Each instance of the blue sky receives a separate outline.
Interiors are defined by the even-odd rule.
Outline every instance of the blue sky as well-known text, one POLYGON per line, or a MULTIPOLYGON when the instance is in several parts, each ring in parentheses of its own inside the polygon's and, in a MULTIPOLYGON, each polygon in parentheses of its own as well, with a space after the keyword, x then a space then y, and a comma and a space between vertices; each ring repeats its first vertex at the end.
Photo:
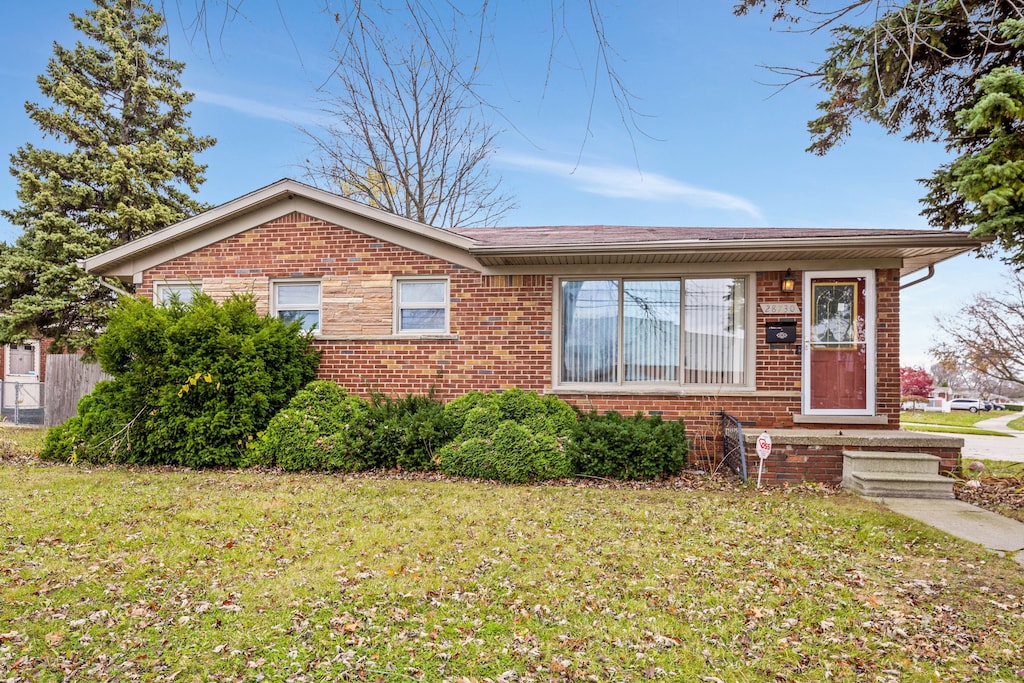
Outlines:
MULTIPOLYGON (((729 1, 685 3, 676 0, 645 3, 604 3, 607 34, 618 53, 617 69, 633 94, 643 133, 628 134, 598 70, 595 108, 588 108, 595 71, 586 29, 557 38, 553 52, 549 4, 534 0, 502 0, 497 7, 480 64, 485 94, 499 109, 495 124, 504 129, 491 167, 520 206, 505 222, 511 225, 620 225, 928 228, 917 203, 924 190, 916 179, 926 177, 947 157, 940 145, 909 143, 869 125, 858 125, 847 143, 823 158, 807 153, 806 121, 813 116, 819 93, 800 83, 778 92, 767 84, 777 79, 759 65, 807 65, 820 58, 827 37, 782 32, 763 16, 733 17, 729 1)), ((189 40, 170 0, 170 18, 170 55, 187 63, 182 86, 196 94, 191 122, 194 133, 215 136, 219 143, 199 157, 209 168, 199 199, 217 205, 286 176, 304 180, 303 163, 312 149, 299 127, 321 123, 319 87, 328 79, 334 25, 321 0, 245 0, 241 16, 206 39, 189 40)), ((93 6, 86 0, 46 0, 42 2, 4 3, 0 33, 0 151, 9 154, 28 142, 45 145, 23 110, 25 100, 41 101, 35 78, 44 71, 55 40, 68 47, 78 38, 66 16, 93 6)), ((935 278, 903 291, 901 362, 928 367, 935 317, 952 315, 977 292, 1001 289, 1006 268, 1000 261, 964 256, 938 266, 935 278)), ((17 206, 15 179, 0 173, 0 208, 17 206)), ((0 240, 12 242, 20 231, 0 219, 0 240)))

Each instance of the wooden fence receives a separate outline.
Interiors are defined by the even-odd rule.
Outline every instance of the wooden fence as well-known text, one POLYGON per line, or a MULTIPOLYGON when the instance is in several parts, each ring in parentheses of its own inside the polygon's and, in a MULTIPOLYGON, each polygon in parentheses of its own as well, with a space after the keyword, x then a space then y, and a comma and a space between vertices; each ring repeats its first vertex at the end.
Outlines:
POLYGON ((46 395, 44 417, 44 426, 51 427, 62 423, 77 413, 77 405, 80 399, 91 391, 99 381, 111 379, 109 375, 103 372, 97 363, 84 363, 80 356, 75 354, 51 354, 46 357, 46 395))

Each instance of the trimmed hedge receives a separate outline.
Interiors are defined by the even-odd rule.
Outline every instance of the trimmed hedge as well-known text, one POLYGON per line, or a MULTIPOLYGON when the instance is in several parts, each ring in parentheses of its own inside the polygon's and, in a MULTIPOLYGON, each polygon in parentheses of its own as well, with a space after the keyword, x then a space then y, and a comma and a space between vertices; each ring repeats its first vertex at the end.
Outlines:
POLYGON ((312 382, 294 396, 286 407, 273 418, 267 428, 251 446, 245 464, 281 468, 286 470, 351 471, 366 469, 368 465, 365 455, 371 435, 366 430, 366 402, 358 397, 348 395, 345 389, 331 381, 317 380, 312 382))
POLYGON ((571 406, 554 396, 541 396, 535 392, 512 389, 501 393, 472 392, 449 403, 445 407, 453 428, 458 430, 454 440, 443 447, 438 454, 441 471, 452 475, 490 479, 511 483, 518 483, 559 478, 573 475, 572 465, 563 447, 577 421, 577 414, 571 406))
POLYGON ((601 415, 593 411, 583 415, 574 427, 568 451, 575 473, 619 479, 637 479, 646 480, 678 474, 687 462, 688 445, 683 421, 663 421, 660 416, 645 416, 639 412, 629 418, 613 411, 601 415))
POLYGON ((391 398, 381 394, 373 394, 369 403, 367 427, 374 435, 369 444, 370 453, 368 457, 373 466, 406 470, 431 470, 436 468, 436 452, 455 436, 451 421, 445 411, 444 404, 429 395, 423 396, 408 394, 401 398, 391 398))
POLYGON ((416 470, 433 469, 434 451, 450 439, 451 431, 441 403, 428 396, 407 396, 398 400, 375 394, 368 400, 350 394, 331 381, 316 380, 300 391, 252 445, 249 464, 293 470, 356 471, 378 468, 416 470))

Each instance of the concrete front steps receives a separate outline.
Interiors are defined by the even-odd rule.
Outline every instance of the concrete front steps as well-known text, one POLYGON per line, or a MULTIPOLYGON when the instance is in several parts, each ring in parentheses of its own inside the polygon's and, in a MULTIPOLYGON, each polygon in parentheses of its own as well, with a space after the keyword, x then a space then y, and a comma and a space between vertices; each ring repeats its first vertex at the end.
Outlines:
POLYGON ((874 498, 911 498, 954 499, 953 479, 938 474, 940 458, 924 453, 844 450, 842 486, 857 494, 874 498))

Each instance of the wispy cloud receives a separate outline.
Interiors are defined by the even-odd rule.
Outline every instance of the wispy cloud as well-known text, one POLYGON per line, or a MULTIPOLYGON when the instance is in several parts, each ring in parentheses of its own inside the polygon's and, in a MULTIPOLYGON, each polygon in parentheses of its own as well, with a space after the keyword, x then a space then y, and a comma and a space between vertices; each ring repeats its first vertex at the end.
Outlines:
POLYGON ((764 218, 758 207, 751 202, 739 196, 698 187, 655 173, 641 173, 635 168, 616 166, 575 166, 534 156, 502 153, 495 159, 501 163, 558 177, 573 183, 582 191, 601 196, 659 201, 680 200, 694 206, 742 212, 762 222, 764 218))
POLYGON ((303 126, 316 126, 322 124, 323 118, 319 112, 275 106, 251 99, 202 90, 195 91, 196 101, 229 109, 248 116, 283 122, 303 126))

